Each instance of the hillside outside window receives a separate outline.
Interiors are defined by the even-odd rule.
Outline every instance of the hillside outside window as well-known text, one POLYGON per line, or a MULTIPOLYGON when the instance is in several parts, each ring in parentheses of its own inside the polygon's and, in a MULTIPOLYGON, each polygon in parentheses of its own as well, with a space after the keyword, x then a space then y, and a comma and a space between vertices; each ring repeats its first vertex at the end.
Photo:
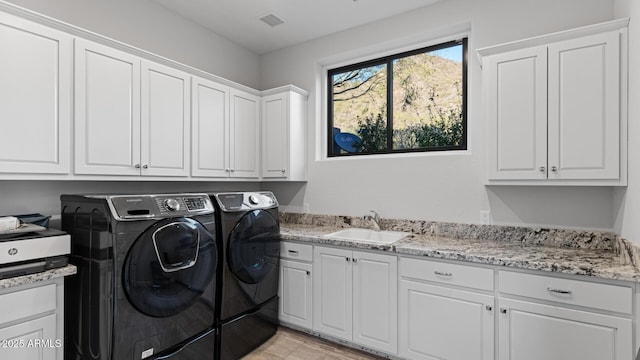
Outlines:
POLYGON ((329 70, 328 75, 328 157, 339 156, 427 151, 466 150, 467 144, 466 98, 467 90, 467 37, 458 41, 454 41, 329 70))

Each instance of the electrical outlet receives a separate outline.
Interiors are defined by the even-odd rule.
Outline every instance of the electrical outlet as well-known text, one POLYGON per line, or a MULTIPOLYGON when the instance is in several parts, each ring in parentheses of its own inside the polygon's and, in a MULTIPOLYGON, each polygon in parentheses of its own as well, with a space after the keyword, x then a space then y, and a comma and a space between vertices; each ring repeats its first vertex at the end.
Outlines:
POLYGON ((303 203, 303 208, 302 210, 304 214, 309 213, 309 207, 310 209, 309 203, 303 203))
POLYGON ((486 210, 482 210, 481 212, 480 210, 480 223, 483 225, 487 225, 491 224, 491 215, 490 211, 486 210))

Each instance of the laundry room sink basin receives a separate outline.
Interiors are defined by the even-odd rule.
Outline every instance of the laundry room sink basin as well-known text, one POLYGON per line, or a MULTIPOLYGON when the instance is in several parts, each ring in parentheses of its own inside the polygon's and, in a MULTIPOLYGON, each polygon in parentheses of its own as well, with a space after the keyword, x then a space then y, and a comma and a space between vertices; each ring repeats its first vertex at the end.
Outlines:
POLYGON ((324 235, 323 237, 341 240, 368 242, 382 244, 390 244, 403 238, 411 234, 407 232, 387 231, 381 231, 359 228, 348 228, 337 232, 324 235))

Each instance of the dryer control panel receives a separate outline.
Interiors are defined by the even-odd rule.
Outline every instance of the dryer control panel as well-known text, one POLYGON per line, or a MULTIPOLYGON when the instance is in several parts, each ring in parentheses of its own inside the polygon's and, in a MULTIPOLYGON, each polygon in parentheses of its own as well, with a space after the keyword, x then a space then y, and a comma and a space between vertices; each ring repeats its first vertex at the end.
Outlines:
POLYGON ((114 195, 105 197, 108 203, 114 217, 118 220, 136 220, 154 218, 161 218, 200 215, 213 213, 214 211, 212 204, 208 195, 204 194, 162 194, 160 195, 114 195))
POLYGON ((214 194, 215 198, 223 211, 228 212, 243 211, 259 209, 269 209, 278 207, 278 203, 272 192, 241 192, 239 193, 222 193, 214 194))

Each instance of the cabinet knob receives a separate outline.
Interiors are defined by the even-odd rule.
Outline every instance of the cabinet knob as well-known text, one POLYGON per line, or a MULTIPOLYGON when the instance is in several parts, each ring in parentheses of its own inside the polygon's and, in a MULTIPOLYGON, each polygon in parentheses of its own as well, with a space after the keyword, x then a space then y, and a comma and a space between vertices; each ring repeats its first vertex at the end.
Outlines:
POLYGON ((551 169, 552 172, 556 172, 557 171, 557 167, 556 166, 552 166, 551 169))
POLYGON ((546 167, 542 166, 539 168, 540 173, 541 172, 545 172, 546 171, 546 167))
POLYGON ((487 311, 492 311, 493 308, 492 305, 486 305, 485 308, 487 311))
POLYGON ((306 271, 306 275, 310 275, 312 273, 310 271, 306 271))
POLYGON ((141 167, 144 169, 148 169, 150 167, 146 164, 145 164, 141 167))
POLYGON ((235 169, 232 168, 232 169, 229 170, 233 173, 234 171, 235 173, 235 169))
POLYGON ((353 258, 353 262, 356 263, 357 263, 358 259, 357 258, 353 258))
POLYGON ((345 258, 347 262, 350 262, 351 260, 351 258, 347 257, 345 258))
POLYGON ((500 313, 505 314, 507 314, 507 309, 505 308, 500 308, 500 313))
POLYGON ((134 168, 139 169, 140 168, 140 164, 136 164, 135 163, 134 168))
POLYGON ((283 169, 280 171, 284 174, 286 171, 286 169, 283 169))
POLYGON ((230 172, 232 170, 230 168, 226 168, 225 170, 226 172, 230 172))

